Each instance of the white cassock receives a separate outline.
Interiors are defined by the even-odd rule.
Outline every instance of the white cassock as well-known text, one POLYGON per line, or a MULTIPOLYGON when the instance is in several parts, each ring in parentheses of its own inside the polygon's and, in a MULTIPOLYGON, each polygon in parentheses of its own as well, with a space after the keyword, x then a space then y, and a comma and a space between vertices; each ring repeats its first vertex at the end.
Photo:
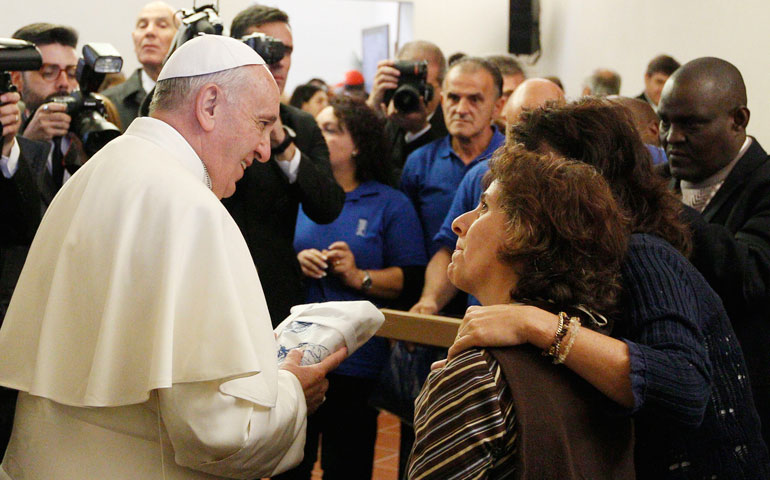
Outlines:
POLYGON ((260 282, 246 244, 238 228, 222 204, 203 183, 204 172, 201 161, 183 137, 169 125, 152 117, 135 119, 124 135, 107 145, 69 180, 49 207, 32 246, 0 334, 0 385, 20 390, 12 438, 0 470, 0 479, 165 479, 254 478, 285 470, 302 460, 307 406, 297 377, 277 368, 276 345, 260 282))

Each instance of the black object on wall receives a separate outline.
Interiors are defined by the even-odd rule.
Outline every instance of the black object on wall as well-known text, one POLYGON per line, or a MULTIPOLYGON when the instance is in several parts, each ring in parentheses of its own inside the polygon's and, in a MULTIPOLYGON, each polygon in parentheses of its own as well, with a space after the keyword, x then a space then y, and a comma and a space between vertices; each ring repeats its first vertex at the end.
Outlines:
POLYGON ((508 49, 510 53, 517 54, 532 54, 540 51, 540 9, 539 0, 510 0, 509 17, 509 44, 508 49))

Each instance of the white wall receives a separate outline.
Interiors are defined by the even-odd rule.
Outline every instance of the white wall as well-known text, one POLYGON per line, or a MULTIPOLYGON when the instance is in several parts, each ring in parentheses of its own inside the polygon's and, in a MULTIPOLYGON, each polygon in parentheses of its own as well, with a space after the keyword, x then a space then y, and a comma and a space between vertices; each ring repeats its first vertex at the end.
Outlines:
MULTIPOLYGON (((398 19, 398 3, 393 1, 380 2, 345 0, 273 0, 260 3, 277 6, 288 13, 293 28, 294 44, 293 62, 286 89, 289 95, 295 86, 315 77, 320 77, 333 84, 342 81, 345 71, 359 67, 361 55, 361 29, 384 24, 390 24, 391 46, 395 45, 398 19)), ((0 37, 10 37, 17 28, 30 23, 43 21, 73 26, 80 32, 80 44, 96 41, 112 43, 120 52, 124 59, 124 73, 128 76, 139 66, 134 54, 131 35, 139 10, 151 0, 103 0, 99 1, 79 0, 64 2, 57 0, 4 0, 0 20, 0 37)), ((250 0, 220 0, 220 13, 227 34, 232 20, 237 13, 254 2, 250 0)), ((191 8, 193 0, 166 0, 176 8, 191 8)), ((203 4, 205 0, 197 0, 198 5, 203 4)), ((408 37, 411 32, 402 32, 408 37)))
MULTIPOLYGON (((558 75, 563 81, 569 96, 579 95, 582 80, 596 67, 616 69, 623 77, 622 94, 635 95, 642 91, 643 73, 649 59, 660 53, 669 53, 682 62, 704 55, 719 56, 732 62, 742 71, 747 85, 752 119, 748 130, 770 146, 770 56, 767 52, 770 20, 770 0, 604 0, 541 0, 542 58, 528 70, 535 75, 558 75)), ((395 2, 364 0, 267 0, 290 13, 295 35, 295 53, 287 90, 315 76, 321 76, 331 83, 340 82, 344 72, 356 66, 361 50, 360 29, 386 23, 391 24, 391 44, 395 43, 398 9, 395 2)), ((36 21, 48 21, 73 25, 81 31, 81 42, 102 41, 113 43, 124 56, 128 73, 137 67, 130 38, 136 15, 146 0, 73 0, 66 2, 55 0, 5 0, 0 18, 0 36, 9 36, 19 26, 36 21)), ((448 55, 459 50, 478 55, 507 51, 508 0, 414 0, 413 37, 435 41, 448 55)), ((221 0, 221 14, 227 28, 236 13, 250 4, 251 0, 221 0)), ((191 7, 192 0, 172 0, 180 7, 191 7)))
MULTIPOLYGON (((583 79, 598 67, 612 68, 620 73, 623 79, 621 93, 630 96, 638 95, 643 89, 643 74, 648 60, 661 53, 669 53, 682 63, 701 56, 716 56, 730 61, 740 69, 746 82, 752 119, 748 131, 770 146, 770 55, 767 51, 770 20, 770 3, 766 0, 739 0, 732 2, 716 0, 541 0, 542 58, 528 70, 535 75, 558 75, 562 80, 569 96, 579 95, 583 79)), ((414 37, 434 40, 448 55, 459 50, 478 55, 507 51, 508 0, 415 0, 414 37)))

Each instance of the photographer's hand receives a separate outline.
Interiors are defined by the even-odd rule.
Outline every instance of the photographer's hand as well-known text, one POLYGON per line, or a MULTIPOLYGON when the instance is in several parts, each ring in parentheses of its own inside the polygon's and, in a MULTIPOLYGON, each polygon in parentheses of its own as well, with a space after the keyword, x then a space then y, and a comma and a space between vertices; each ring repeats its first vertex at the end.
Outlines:
POLYGON ((398 86, 398 80, 400 73, 397 69, 392 66, 396 63, 392 60, 383 60, 378 63, 377 71, 374 78, 372 90, 366 104, 371 108, 382 113, 386 113, 387 106, 384 103, 385 91, 396 89, 398 86))
MULTIPOLYGON (((271 149, 281 144, 286 139, 286 134, 279 116, 274 124, 270 135, 271 149)), ((276 160, 290 162, 295 155, 296 147, 293 143, 288 146, 284 152, 275 155, 276 160)))
POLYGON ((23 136, 32 140, 45 141, 50 141, 55 137, 63 136, 67 134, 70 126, 71 118, 66 112, 67 107, 63 104, 51 102, 41 105, 35 112, 32 118, 24 131, 23 136))
POLYGON ((15 141, 15 136, 19 131, 21 123, 21 117, 19 108, 17 104, 20 99, 19 94, 14 92, 7 92, 0 96, 0 123, 2 126, 2 155, 6 157, 10 155, 12 147, 15 141))

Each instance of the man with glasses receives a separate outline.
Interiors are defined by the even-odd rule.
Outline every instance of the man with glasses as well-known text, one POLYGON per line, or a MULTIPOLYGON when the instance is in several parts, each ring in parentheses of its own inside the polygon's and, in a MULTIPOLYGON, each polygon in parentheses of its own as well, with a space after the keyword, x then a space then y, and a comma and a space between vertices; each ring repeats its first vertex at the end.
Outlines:
MULTIPOLYGON (((20 28, 12 37, 36 44, 42 55, 43 65, 39 71, 12 72, 11 79, 21 95, 23 103, 10 105, 18 100, 18 94, 8 93, 2 96, 3 125, 5 134, 0 162, 0 183, 3 187, 2 201, 3 217, 0 225, 3 231, 0 240, 0 325, 3 320, 31 242, 44 210, 69 174, 65 172, 59 155, 59 168, 52 168, 52 146, 54 137, 66 138, 70 121, 65 105, 45 102, 47 97, 56 93, 66 94, 78 88, 76 73, 78 57, 75 51, 78 39, 77 32, 69 27, 39 23, 20 28), (7 221, 14 221, 9 229, 7 221), (15 125, 21 119, 21 126, 15 125)), ((16 391, 0 387, 0 458, 4 453, 11 430, 16 399, 16 391)), ((69 147, 70 141, 61 141, 57 151, 62 152, 61 147, 69 147)))
POLYGON ((38 180, 43 202, 47 206, 63 183, 74 173, 67 170, 64 166, 68 154, 74 155, 78 149, 69 152, 73 139, 68 136, 71 118, 66 112, 66 105, 47 101, 52 94, 65 95, 79 89, 76 77, 78 58, 76 51, 78 40, 78 33, 70 27, 45 23, 34 23, 21 28, 13 34, 13 38, 27 41, 36 45, 41 53, 43 64, 40 71, 12 72, 12 81, 20 93, 24 107, 22 111, 22 136, 27 139, 43 142, 49 145, 45 167, 37 165, 38 180))
POLYGON ((45 102, 51 94, 68 94, 78 88, 76 73, 78 58, 76 51, 78 33, 70 27, 43 23, 36 23, 21 28, 14 33, 13 38, 27 41, 36 45, 41 53, 44 66, 38 71, 12 73, 12 81, 18 88, 25 106, 25 118, 23 136, 32 140, 51 141, 54 137, 67 135, 71 118, 65 113, 66 105, 45 102))

